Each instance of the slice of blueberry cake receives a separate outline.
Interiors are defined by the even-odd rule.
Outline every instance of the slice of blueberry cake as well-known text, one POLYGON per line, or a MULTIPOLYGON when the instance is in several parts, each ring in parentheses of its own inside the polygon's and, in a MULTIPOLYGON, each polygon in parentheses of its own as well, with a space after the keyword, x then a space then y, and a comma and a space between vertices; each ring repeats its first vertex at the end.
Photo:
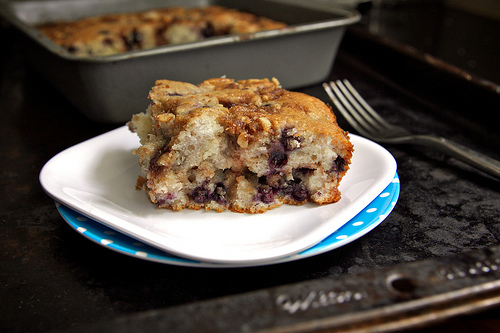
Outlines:
POLYGON ((139 157, 142 174, 138 179, 137 187, 146 191, 150 200, 160 208, 179 210, 184 208, 255 213, 261 213, 283 204, 302 204, 308 201, 323 204, 336 202, 340 199, 339 182, 349 168, 353 149, 346 132, 339 127, 331 108, 318 99, 307 95, 282 89, 277 80, 255 79, 236 81, 226 78, 208 79, 198 85, 174 81, 158 80, 149 95, 151 102, 146 112, 135 115, 128 124, 131 131, 139 134, 141 146, 133 152, 139 157))

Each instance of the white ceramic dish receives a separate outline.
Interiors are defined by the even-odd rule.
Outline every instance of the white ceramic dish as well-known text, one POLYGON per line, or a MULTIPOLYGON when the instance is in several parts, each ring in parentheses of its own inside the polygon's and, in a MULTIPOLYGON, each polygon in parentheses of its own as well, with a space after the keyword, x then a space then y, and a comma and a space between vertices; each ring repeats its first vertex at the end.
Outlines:
POLYGON ((352 219, 319 243, 304 251, 283 258, 255 263, 238 263, 228 264, 197 261, 176 256, 143 243, 135 239, 122 234, 79 213, 68 207, 58 203, 56 205, 58 210, 65 221, 75 230, 88 239, 104 247, 129 256, 158 263, 181 266, 211 268, 220 268, 243 267, 259 265, 269 265, 299 260, 318 255, 338 248, 354 241, 368 233, 380 224, 390 214, 399 199, 400 187, 399 178, 397 173, 392 182, 367 206, 352 219))
POLYGON ((180 257, 198 261, 239 265, 251 265, 291 256, 312 247, 349 221, 381 193, 393 179, 396 172, 396 162, 390 153, 376 143, 351 134, 355 150, 352 160, 351 168, 341 182, 342 199, 335 204, 325 205, 308 204, 301 206, 286 205, 262 214, 243 214, 228 212, 223 213, 189 210, 176 212, 156 209, 148 200, 143 192, 134 190, 136 178, 140 174, 137 159, 130 151, 139 145, 137 137, 124 126, 117 129, 71 147, 53 157, 43 168, 40 174, 40 182, 47 193, 57 201, 92 219, 133 238, 180 257))

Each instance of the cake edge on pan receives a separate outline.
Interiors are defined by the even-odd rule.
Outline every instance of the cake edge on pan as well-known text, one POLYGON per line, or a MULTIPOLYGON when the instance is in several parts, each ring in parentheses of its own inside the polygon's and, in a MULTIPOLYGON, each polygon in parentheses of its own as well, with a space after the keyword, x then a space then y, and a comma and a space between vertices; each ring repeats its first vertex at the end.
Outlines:
POLYGON ((148 49, 164 45, 173 45, 200 41, 210 37, 249 33, 253 33, 258 31, 280 29, 286 27, 285 23, 233 9, 220 6, 194 7, 192 8, 172 7, 147 10, 142 12, 109 14, 85 18, 73 21, 48 22, 37 26, 38 30, 73 55, 82 57, 95 56, 103 56, 123 53, 134 50, 148 49))

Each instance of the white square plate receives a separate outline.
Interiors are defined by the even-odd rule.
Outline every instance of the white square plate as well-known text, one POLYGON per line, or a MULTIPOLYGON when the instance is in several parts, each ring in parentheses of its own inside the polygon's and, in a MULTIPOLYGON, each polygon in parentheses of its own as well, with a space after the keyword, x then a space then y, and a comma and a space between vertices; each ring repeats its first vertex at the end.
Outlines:
POLYGON ((239 265, 256 264, 289 256, 310 248, 337 230, 356 215, 379 195, 394 178, 397 166, 392 154, 376 143, 355 135, 349 135, 355 148, 350 169, 341 182, 342 199, 338 203, 325 205, 307 204, 300 206, 285 205, 262 214, 243 214, 227 211, 223 212, 187 210, 178 211, 160 210, 150 203, 144 192, 135 190, 135 182, 140 173, 137 157, 130 152, 139 146, 138 138, 124 126, 62 151, 46 163, 40 174, 40 182, 47 193, 57 201, 90 218, 131 237, 162 250, 184 258, 207 262, 239 265))

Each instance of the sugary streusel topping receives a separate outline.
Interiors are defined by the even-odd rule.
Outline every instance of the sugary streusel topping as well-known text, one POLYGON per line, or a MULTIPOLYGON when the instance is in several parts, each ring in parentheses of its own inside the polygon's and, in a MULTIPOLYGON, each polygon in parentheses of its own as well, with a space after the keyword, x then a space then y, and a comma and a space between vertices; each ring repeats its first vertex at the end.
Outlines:
POLYGON ((277 80, 257 79, 236 81, 225 78, 205 80, 198 85, 166 80, 158 80, 149 95, 151 103, 146 113, 135 115, 129 123, 130 130, 139 134, 141 145, 134 153, 139 156, 142 173, 137 186, 147 192, 150 200, 160 208, 179 210, 183 208, 225 210, 240 212, 259 213, 283 204, 302 204, 308 201, 324 204, 340 200, 338 184, 349 167, 353 149, 346 132, 339 128, 331 108, 314 97, 282 89, 277 80))

